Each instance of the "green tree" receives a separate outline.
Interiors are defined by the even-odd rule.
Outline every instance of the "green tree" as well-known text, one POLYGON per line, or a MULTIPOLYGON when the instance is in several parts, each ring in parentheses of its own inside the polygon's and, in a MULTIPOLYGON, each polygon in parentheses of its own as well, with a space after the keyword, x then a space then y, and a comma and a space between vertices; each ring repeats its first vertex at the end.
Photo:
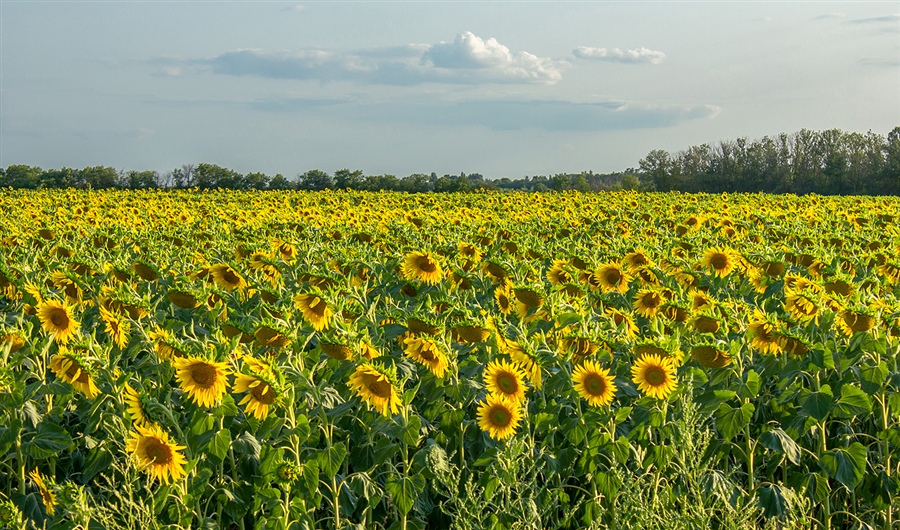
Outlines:
POLYGON ((14 188, 35 189, 41 186, 42 175, 43 171, 40 167, 34 167, 26 165, 10 165, 5 170, 3 179, 0 183, 3 186, 10 186, 14 188))
POLYGON ((298 176, 298 189, 305 190, 317 191, 334 188, 334 181, 328 173, 317 169, 312 169, 298 176))
POLYGON ((334 172, 334 185, 336 189, 351 189, 355 190, 360 189, 364 179, 364 173, 360 170, 350 171, 347 167, 334 172))

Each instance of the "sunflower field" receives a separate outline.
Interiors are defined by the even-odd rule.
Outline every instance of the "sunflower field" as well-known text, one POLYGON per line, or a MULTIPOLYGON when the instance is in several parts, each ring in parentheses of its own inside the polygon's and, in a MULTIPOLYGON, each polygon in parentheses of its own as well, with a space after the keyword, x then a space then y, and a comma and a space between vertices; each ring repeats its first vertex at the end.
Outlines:
POLYGON ((3 190, 0 201, 0 528, 420 529, 425 528, 900 528, 900 199, 872 197, 602 193, 595 194, 291 192, 3 190))

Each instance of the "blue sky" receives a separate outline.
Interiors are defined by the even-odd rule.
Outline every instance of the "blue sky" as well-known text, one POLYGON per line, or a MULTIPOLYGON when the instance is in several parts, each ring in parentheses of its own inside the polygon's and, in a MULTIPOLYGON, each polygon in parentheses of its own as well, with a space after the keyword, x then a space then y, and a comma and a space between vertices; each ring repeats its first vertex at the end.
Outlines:
POLYGON ((897 2, 346 2, 1 1, 0 6, 0 167, 25 163, 49 168, 97 165, 165 172, 187 163, 212 162, 241 172, 260 171, 292 177, 313 167, 330 172, 346 167, 374 174, 479 172, 490 178, 583 171, 608 172, 633 167, 652 149, 681 150, 697 143, 798 131, 803 128, 885 133, 900 124, 900 9, 897 2))

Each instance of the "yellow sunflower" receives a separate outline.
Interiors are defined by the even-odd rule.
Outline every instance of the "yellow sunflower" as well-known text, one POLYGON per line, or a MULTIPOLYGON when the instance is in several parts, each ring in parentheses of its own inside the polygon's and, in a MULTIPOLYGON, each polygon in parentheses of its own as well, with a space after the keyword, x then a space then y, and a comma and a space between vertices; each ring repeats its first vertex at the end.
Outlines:
POLYGON ((369 364, 364 364, 357 367, 354 373, 350 375, 349 387, 357 392, 361 399, 373 407, 380 413, 385 416, 398 413, 399 407, 402 403, 399 390, 394 385, 388 376, 369 364))
POLYGON ((835 322, 841 332, 848 336, 854 335, 854 333, 871 331, 874 328, 876 321, 874 317, 864 313, 848 310, 844 310, 836 317, 835 322))
POLYGON ((48 333, 53 335, 55 341, 61 344, 66 344, 72 336, 78 333, 80 323, 74 319, 72 306, 52 300, 42 300, 37 306, 36 311, 44 330, 48 333))
POLYGON ((677 383, 674 366, 670 358, 663 358, 658 355, 650 354, 639 358, 631 370, 633 382, 637 384, 639 389, 649 396, 664 400, 675 390, 677 383))
POLYGON ((141 425, 149 423, 143 403, 139 392, 126 383, 123 398, 126 406, 126 410, 133 422, 137 425, 141 425))
POLYGON ((420 280, 427 284, 435 284, 439 283, 443 275, 443 271, 439 262, 431 253, 414 251, 405 256, 401 269, 403 276, 409 280, 420 280))
POLYGON ((572 282, 573 278, 570 272, 565 269, 565 266, 568 265, 568 260, 554 260, 550 268, 546 273, 546 277, 550 284, 556 286, 572 282))
POLYGON ((522 418, 522 412, 520 403, 511 400, 501 395, 489 394, 484 402, 479 406, 477 414, 480 428, 488 433, 490 437, 496 440, 502 440, 511 437, 515 432, 522 418))
POLYGON ((184 353, 179 350, 175 345, 177 343, 173 333, 167 329, 162 328, 158 328, 147 332, 147 336, 154 344, 154 348, 160 361, 171 360, 184 357, 184 353))
POLYGON ((572 376, 575 389, 581 397, 587 400, 591 406, 605 406, 610 404, 617 391, 617 387, 608 369, 602 368, 600 364, 590 360, 586 360, 583 364, 577 367, 574 371, 572 376))
POLYGON ((247 392, 249 393, 240 401, 239 405, 246 405, 245 410, 259 420, 264 420, 267 416, 270 406, 274 404, 278 396, 274 386, 262 375, 250 375, 239 373, 236 376, 233 388, 236 393, 247 392))
POLYGON ((187 461, 181 451, 187 447, 177 445, 170 439, 168 433, 164 432, 161 427, 155 424, 135 425, 136 430, 130 433, 126 443, 126 449, 135 459, 139 467, 153 478, 157 479, 166 484, 177 481, 186 476, 184 467, 187 461))
POLYGON ((50 361, 49 367, 58 378, 72 385, 77 390, 82 392, 90 399, 95 398, 100 392, 91 375, 87 370, 83 361, 76 359, 74 355, 70 353, 62 346, 59 354, 53 356, 50 361))
POLYGON ((601 291, 605 293, 616 291, 624 294, 629 289, 629 283, 632 279, 631 275, 624 271, 620 265, 612 262, 608 262, 599 266, 592 275, 592 284, 596 284, 600 286, 601 291))
POLYGON ((643 289, 634 295, 633 307, 636 313, 648 318, 653 318, 658 313, 662 306, 666 301, 665 297, 658 291, 650 289, 643 289))
POLYGON ((648 255, 642 250, 637 250, 626 254, 624 261, 631 273, 634 273, 643 268, 648 267, 652 267, 654 264, 648 255))
POLYGON ((38 469, 36 469, 28 474, 29 476, 38 488, 40 496, 45 508, 46 513, 51 516, 55 515, 56 498, 55 494, 48 486, 44 476, 40 473, 38 469))
POLYGON ((226 291, 239 290, 245 289, 248 285, 246 281, 237 271, 227 264, 220 264, 210 267, 209 272, 218 287, 226 291))
POLYGON ((510 314, 514 308, 513 296, 510 286, 504 285, 494 290, 494 298, 499 311, 504 314, 510 314))
POLYGON ((815 302, 807 296, 803 294, 791 294, 787 296, 784 306, 786 310, 790 313, 793 318, 803 321, 813 320, 818 321, 818 317, 819 309, 815 302))
POLYGON ((613 325, 624 334, 627 339, 634 339, 637 334, 637 326, 632 316, 629 314, 621 312, 614 308, 611 307, 607 309, 606 314, 612 321, 613 325))
POLYGON ((691 355, 693 359, 703 366, 709 368, 722 368, 731 364, 732 360, 729 354, 712 346, 698 346, 692 350, 691 355))
POLYGON ((182 390, 187 393, 196 404, 205 407, 213 407, 224 395, 228 386, 227 376, 230 372, 225 362, 213 362, 194 357, 186 358, 182 357, 174 360, 176 371, 176 377, 182 390))
POLYGON ((735 268, 737 264, 737 259, 733 250, 726 248, 714 247, 706 251, 701 261, 701 265, 718 277, 723 277, 731 273, 735 268))
POLYGON ((129 334, 130 326, 129 322, 113 312, 106 310, 102 305, 99 309, 101 318, 104 322, 105 326, 105 331, 113 341, 119 349, 125 349, 129 340, 129 334))
POLYGON ((329 326, 333 315, 333 311, 325 302, 322 298, 314 294, 298 294, 293 299, 295 305, 302 313, 305 320, 311 324, 316 331, 321 331, 329 326))
POLYGON ((535 389, 542 390, 542 376, 541 367, 533 356, 528 353, 517 341, 506 340, 504 350, 510 357, 514 363, 518 365, 523 369, 526 376, 535 389))
POLYGON ((445 374, 449 364, 447 356, 435 343, 421 337, 412 336, 404 339, 405 350, 405 354, 415 361, 425 366, 433 373, 435 377, 442 378, 445 374))
POLYGON ((520 367, 507 361, 503 360, 497 361, 496 360, 489 363, 484 373, 483 378, 488 391, 493 394, 501 395, 515 402, 522 402, 525 398, 525 387, 524 380, 525 376, 520 367))
POLYGON ((776 326, 772 323, 767 321, 760 312, 748 323, 748 329, 751 333, 752 337, 751 345, 763 353, 772 354, 777 354, 781 349, 777 341, 775 332, 776 326))

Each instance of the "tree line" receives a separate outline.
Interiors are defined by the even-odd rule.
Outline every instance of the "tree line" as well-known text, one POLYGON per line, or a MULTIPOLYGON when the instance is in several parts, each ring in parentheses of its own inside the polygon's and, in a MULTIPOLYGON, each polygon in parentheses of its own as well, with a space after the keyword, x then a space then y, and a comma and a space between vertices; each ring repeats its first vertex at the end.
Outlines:
POLYGON ((388 174, 366 175, 360 170, 340 169, 331 174, 318 169, 309 170, 289 179, 280 174, 272 176, 257 172, 244 174, 210 163, 188 164, 162 174, 156 171, 121 171, 105 166, 51 169, 25 165, 12 165, 0 169, 0 186, 24 189, 53 188, 106 189, 186 188, 254 190, 306 190, 345 189, 366 191, 435 192, 466 192, 478 190, 509 190, 538 192, 576 190, 585 192, 624 189, 718 193, 723 192, 813 193, 829 195, 900 195, 900 129, 899 125, 887 134, 846 132, 836 129, 821 131, 806 130, 753 140, 743 138, 693 146, 673 154, 661 149, 653 150, 639 162, 639 169, 629 168, 622 172, 599 174, 591 172, 528 176, 521 179, 487 179, 479 173, 444 175, 416 173, 403 177, 388 174))

